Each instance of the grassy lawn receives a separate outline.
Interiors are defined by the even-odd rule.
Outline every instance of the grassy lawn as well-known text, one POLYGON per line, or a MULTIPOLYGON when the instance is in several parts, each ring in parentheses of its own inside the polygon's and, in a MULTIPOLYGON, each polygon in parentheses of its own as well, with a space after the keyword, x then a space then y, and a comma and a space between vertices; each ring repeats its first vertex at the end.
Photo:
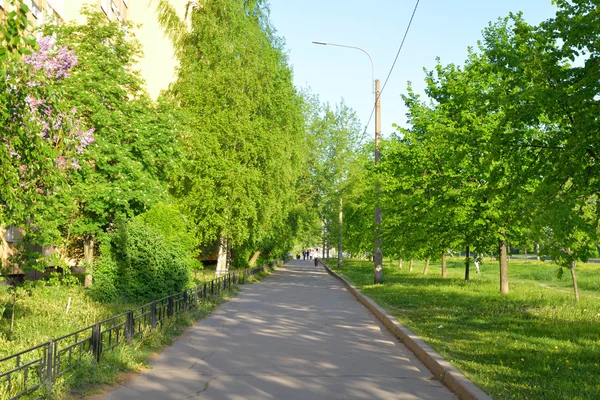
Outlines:
POLYGON ((133 304, 106 304, 94 301, 89 298, 82 287, 44 286, 40 283, 30 290, 21 292, 16 305, 14 332, 10 335, 10 325, 12 298, 6 286, 0 287, 0 341, 0 358, 7 356, 28 348, 45 342, 52 338, 59 337, 135 307, 133 304), (70 297, 71 303, 68 313, 66 311, 70 297))
POLYGON ((392 265, 386 260, 384 268, 384 285, 373 285, 373 262, 345 260, 341 270, 337 270, 337 263, 333 261, 328 264, 351 281, 363 292, 383 307, 403 324, 421 337, 475 383, 495 399, 600 399, 600 264, 582 264, 576 268, 581 300, 578 305, 575 301, 568 270, 560 280, 557 276, 557 267, 549 262, 513 260, 509 265, 510 295, 499 294, 499 268, 497 262, 487 261, 481 266, 481 274, 476 274, 472 265, 470 282, 464 282, 464 263, 455 259, 448 262, 448 278, 442 280, 440 264, 431 262, 429 275, 423 276, 424 262, 415 262, 414 272, 408 272, 408 261, 404 262, 404 269, 399 271, 396 260, 392 265))

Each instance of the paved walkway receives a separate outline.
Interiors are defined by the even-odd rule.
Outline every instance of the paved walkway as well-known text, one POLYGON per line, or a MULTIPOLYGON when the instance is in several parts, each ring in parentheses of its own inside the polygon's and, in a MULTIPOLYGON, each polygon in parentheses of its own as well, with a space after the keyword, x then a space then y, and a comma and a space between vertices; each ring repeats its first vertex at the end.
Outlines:
POLYGON ((107 394, 105 399, 188 399, 195 398, 236 400, 265 399, 427 399, 436 400, 455 399, 454 395, 435 379, 429 371, 394 337, 335 279, 309 261, 292 260, 259 283, 244 286, 240 295, 188 330, 184 336, 151 362, 152 368, 107 394))

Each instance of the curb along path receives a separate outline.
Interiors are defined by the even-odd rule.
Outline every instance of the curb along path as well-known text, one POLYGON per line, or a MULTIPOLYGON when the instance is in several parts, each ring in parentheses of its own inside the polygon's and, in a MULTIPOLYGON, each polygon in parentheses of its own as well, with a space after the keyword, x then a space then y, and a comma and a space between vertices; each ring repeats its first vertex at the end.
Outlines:
POLYGON ((457 398, 434 377, 432 373, 364 307, 335 279, 320 267, 315 268, 312 261, 292 260, 259 283, 244 287, 240 295, 189 329, 186 334, 150 363, 152 368, 105 395, 105 399, 184 399, 189 398, 224 399, 410 399, 444 400, 457 398))
POLYGON ((460 399, 473 400, 491 400, 492 398, 485 393, 440 355, 415 334, 400 324, 392 315, 387 312, 367 296, 363 294, 349 282, 329 268, 326 264, 321 263, 329 273, 343 283, 346 288, 366 307, 397 337, 434 373, 439 380, 443 382, 458 395, 460 399))

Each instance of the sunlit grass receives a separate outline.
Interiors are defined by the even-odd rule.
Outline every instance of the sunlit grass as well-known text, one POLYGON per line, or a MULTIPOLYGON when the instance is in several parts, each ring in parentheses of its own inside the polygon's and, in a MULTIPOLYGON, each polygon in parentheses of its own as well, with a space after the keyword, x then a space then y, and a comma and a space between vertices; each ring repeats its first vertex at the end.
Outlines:
MULTIPOLYGON (((409 273, 406 260, 403 270, 399 270, 397 260, 391 265, 386 261, 384 267, 384 285, 373 285, 373 263, 346 259, 341 272, 370 297, 423 339, 495 399, 598 399, 600 394, 600 264, 585 264, 578 266, 577 272, 582 301, 575 303, 569 271, 559 280, 556 265, 549 262, 513 261, 509 264, 510 293, 504 296, 499 293, 499 270, 497 262, 485 261, 478 275, 472 266, 470 282, 464 282, 464 264, 457 259, 448 262, 448 278, 442 280, 439 262, 431 264, 429 275, 423 276, 424 262, 415 262, 414 271, 409 273)), ((331 261, 330 266, 335 268, 337 264, 331 261)))

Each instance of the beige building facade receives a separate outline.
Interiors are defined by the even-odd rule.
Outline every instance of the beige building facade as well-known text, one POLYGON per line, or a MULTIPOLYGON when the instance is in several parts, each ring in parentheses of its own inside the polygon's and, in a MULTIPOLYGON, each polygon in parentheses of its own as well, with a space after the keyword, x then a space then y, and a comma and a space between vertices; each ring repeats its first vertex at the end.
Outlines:
MULTIPOLYGON (((148 92, 153 99, 157 98, 161 90, 167 89, 169 84, 175 79, 177 63, 170 40, 165 36, 157 21, 156 8, 156 1, 148 0, 23 0, 31 10, 30 19, 35 26, 47 23, 60 23, 64 21, 75 21, 83 24, 85 20, 80 12, 84 4, 92 5, 102 12, 111 20, 130 21, 136 25, 133 33, 142 46, 144 57, 139 60, 138 68, 146 82, 148 92)), ((190 0, 169 0, 181 18, 184 18, 186 5, 190 0)), ((0 13, 10 11, 10 2, 6 0, 0 0, 0 13)))

